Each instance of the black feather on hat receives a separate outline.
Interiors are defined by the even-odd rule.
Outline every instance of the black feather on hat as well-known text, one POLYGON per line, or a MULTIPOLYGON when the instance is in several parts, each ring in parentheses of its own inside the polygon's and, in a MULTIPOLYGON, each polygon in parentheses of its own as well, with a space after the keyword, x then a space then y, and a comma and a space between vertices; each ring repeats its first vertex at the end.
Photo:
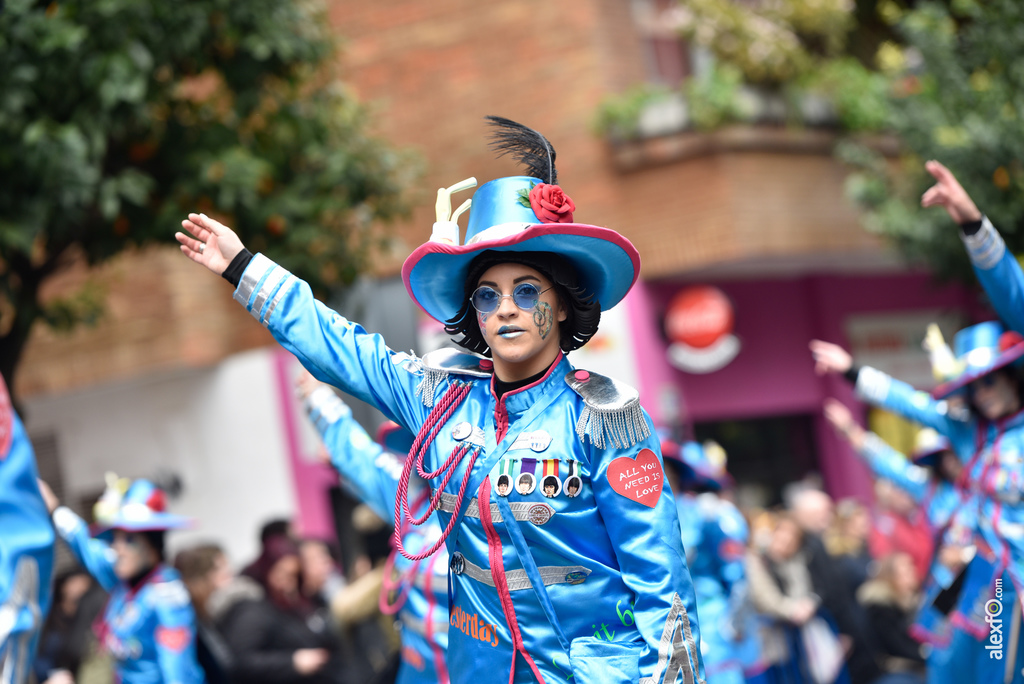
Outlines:
POLYGON ((555 168, 556 152, 548 140, 540 133, 524 125, 506 118, 495 116, 486 116, 487 121, 496 128, 492 133, 490 147, 498 152, 498 157, 510 154, 527 169, 527 175, 544 180, 548 184, 557 185, 557 172, 555 168))

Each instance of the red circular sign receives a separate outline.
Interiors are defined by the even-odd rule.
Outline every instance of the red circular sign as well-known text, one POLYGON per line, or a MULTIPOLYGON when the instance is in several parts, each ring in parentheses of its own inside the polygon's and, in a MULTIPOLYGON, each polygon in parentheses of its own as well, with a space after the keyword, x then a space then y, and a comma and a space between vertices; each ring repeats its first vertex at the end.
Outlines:
POLYGON ((732 331, 734 323, 734 312, 731 302, 721 290, 712 286, 694 286, 681 291, 675 295, 670 303, 666 318, 666 333, 672 341, 697 348, 707 348, 732 331))

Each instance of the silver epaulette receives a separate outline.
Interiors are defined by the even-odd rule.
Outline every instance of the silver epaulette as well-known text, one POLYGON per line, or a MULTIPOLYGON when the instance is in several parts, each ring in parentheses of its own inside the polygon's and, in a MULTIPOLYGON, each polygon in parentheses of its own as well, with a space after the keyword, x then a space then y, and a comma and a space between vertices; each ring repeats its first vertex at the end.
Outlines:
POLYGON ((640 404, 638 390, 612 378, 580 369, 575 369, 566 374, 565 381, 585 402, 585 407, 576 424, 576 433, 583 442, 587 436, 596 448, 610 447, 623 448, 633 446, 650 436, 650 429, 640 404))
POLYGON ((436 391, 442 382, 451 375, 479 378, 490 378, 493 373, 493 361, 483 356, 451 348, 443 348, 430 352, 415 361, 424 375, 417 389, 417 395, 420 396, 425 406, 433 407, 436 391))

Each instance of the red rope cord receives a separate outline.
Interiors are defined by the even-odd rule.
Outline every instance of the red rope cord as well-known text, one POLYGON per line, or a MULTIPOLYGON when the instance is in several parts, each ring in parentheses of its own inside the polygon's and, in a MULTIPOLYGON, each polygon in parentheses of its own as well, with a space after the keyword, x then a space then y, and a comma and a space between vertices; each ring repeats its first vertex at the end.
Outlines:
POLYGON ((438 470, 428 473, 423 468, 424 458, 439 431, 470 392, 472 386, 467 383, 453 383, 437 403, 425 420, 405 462, 397 490, 395 514, 396 524, 392 542, 396 550, 409 560, 418 561, 428 557, 435 552, 444 544, 452 529, 463 503, 470 476, 480 451, 465 444, 457 446, 447 460, 438 470), (407 553, 402 543, 402 526, 406 520, 415 525, 421 525, 439 506, 443 491, 466 455, 471 452, 470 459, 462 480, 452 516, 437 542, 427 551, 416 554, 407 553), (414 517, 409 509, 408 490, 414 463, 419 474, 428 480, 442 475, 442 484, 431 499, 426 513, 420 517, 414 517))
MULTIPOLYGON (((378 604, 381 612, 386 615, 394 615, 402 608, 406 601, 419 567, 420 561, 414 562, 412 566, 398 576, 397 580, 393 579, 395 564, 398 554, 392 543, 392 549, 385 564, 378 604), (394 604, 388 602, 388 598, 392 591, 398 591, 394 604)), ((412 504, 412 509, 418 509, 427 499, 430 490, 425 489, 412 504)), ((401 521, 401 532, 404 537, 410 530, 410 525, 405 521, 401 521)))

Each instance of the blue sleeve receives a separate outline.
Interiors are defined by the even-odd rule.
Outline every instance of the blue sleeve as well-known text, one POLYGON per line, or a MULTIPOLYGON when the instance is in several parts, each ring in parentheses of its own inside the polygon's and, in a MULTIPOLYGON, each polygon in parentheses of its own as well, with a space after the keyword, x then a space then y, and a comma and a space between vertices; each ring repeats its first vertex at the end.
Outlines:
POLYGON ((341 476, 343 485, 349 492, 372 508, 377 515, 387 522, 393 518, 398 485, 403 465, 394 455, 386 451, 372 439, 352 416, 351 410, 337 394, 328 387, 322 386, 309 395, 306 401, 308 415, 320 433, 330 455, 331 463, 341 476))
POLYGON ((930 475, 926 468, 911 463, 907 457, 894 449, 875 434, 868 432, 864 444, 859 452, 877 477, 889 480, 908 493, 918 505, 927 497, 930 475))
POLYGON ((97 581, 109 593, 120 583, 114 571, 115 554, 108 544, 99 539, 91 538, 86 524, 82 519, 67 507, 61 506, 56 509, 53 514, 54 525, 59 535, 66 543, 78 561, 97 581))
MULTIPOLYGON (((261 254, 257 254, 247 267, 234 294, 234 299, 243 305, 289 351, 319 380, 335 386, 381 410, 386 416, 415 433, 425 417, 425 404, 433 404, 433 397, 418 397, 418 391, 425 372, 417 358, 390 350, 379 335, 369 333, 316 300, 307 284, 261 254)), ((425 383, 424 390, 434 390, 433 384, 425 383)))
POLYGON ((0 617, 0 669, 7 675, 5 681, 27 681, 42 625, 50 608, 55 538, 49 515, 40 493, 35 455, 23 425, 11 406, 4 382, 0 376, 0 617))
POLYGON ((639 661, 642 683, 651 675, 656 683, 668 667, 679 671, 678 665, 691 668, 699 681, 704 678, 695 594, 684 551, 674 497, 664 481, 664 470, 658 437, 645 411, 644 416, 651 435, 635 446, 623 448, 589 448, 592 484, 596 502, 606 526, 624 582, 633 592, 635 601, 632 610, 636 625, 645 642, 639 661), (618 458, 634 459, 644 481, 635 489, 640 493, 656 488, 657 495, 639 501, 617 492, 609 481, 609 467, 618 458))
POLYGON ((197 684, 202 681, 196 656, 196 635, 195 616, 186 588, 180 580, 173 580, 153 585, 153 608, 156 620, 154 635, 158 666, 162 676, 161 681, 167 684, 197 684))
POLYGON ((1018 261, 1006 247, 1005 243, 987 217, 983 217, 981 229, 973 235, 961 235, 976 274, 999 318, 1011 329, 1024 335, 1024 274, 1018 261))
POLYGON ((956 443, 962 441, 965 436, 969 439, 972 429, 971 424, 953 419, 949 416, 946 402, 934 399, 927 393, 919 390, 876 369, 869 367, 862 367, 858 373, 856 387, 858 396, 869 403, 897 414, 912 421, 934 429, 956 443))

